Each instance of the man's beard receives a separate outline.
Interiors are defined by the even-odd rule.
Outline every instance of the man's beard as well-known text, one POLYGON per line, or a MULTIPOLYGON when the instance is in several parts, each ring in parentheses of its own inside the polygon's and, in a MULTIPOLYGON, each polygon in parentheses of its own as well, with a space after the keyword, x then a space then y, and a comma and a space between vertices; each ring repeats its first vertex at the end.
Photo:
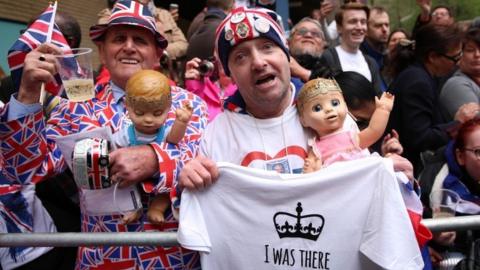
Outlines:
POLYGON ((300 54, 296 55, 292 54, 292 55, 299 64, 306 69, 310 70, 314 68, 317 62, 320 59, 321 55, 315 56, 311 54, 305 53, 304 54, 300 54))

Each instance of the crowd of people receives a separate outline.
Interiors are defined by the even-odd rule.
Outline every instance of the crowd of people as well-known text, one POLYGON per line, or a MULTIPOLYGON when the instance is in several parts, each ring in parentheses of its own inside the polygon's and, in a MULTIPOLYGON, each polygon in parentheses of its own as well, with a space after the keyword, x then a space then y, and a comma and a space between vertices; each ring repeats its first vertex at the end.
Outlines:
MULTIPOLYGON (((449 6, 432 7, 431 0, 417 0, 420 14, 412 31, 390 28, 389 11, 380 6, 369 7, 360 1, 321 1, 310 17, 299 20, 287 35, 283 28, 287 21, 272 10, 233 0, 207 0, 205 9, 199 13, 185 34, 177 25, 178 9, 166 10, 155 6, 153 0, 108 1, 109 7, 98 13, 98 23, 89 29, 90 39, 97 45, 101 66, 96 73, 95 97, 82 102, 71 102, 64 96, 50 96, 47 102, 40 102, 43 85, 55 80, 61 48, 52 43, 39 44, 26 54, 20 76, 5 76, 0 83, 0 233, 56 232, 177 232, 182 192, 201 192, 216 184, 220 173, 218 162, 227 162, 245 167, 288 174, 314 173, 335 163, 372 157, 387 161, 399 183, 403 178, 428 209, 430 192, 444 188, 456 192, 464 203, 457 211, 457 215, 479 214, 480 180, 478 170, 480 159, 480 125, 477 115, 480 111, 480 19, 458 26, 449 6), (110 129, 117 147, 108 156, 110 188, 88 189, 77 185, 68 160, 57 142, 64 137, 100 128, 110 129), (120 188, 133 187, 140 196, 141 206, 128 216, 111 203, 117 200, 117 184, 120 188)), ((24 247, 0 248, 1 269, 201 269, 201 255, 192 248, 152 246, 81 246, 77 248, 24 247)), ((447 263, 448 252, 459 251, 459 267, 466 267, 469 256, 475 233, 466 236, 452 232, 426 233, 413 217, 407 234, 390 255, 386 249, 369 259, 387 269, 434 269, 447 263), (387 259, 398 259, 394 265, 382 264, 387 259), (395 251, 405 255, 402 259, 394 258, 395 251)), ((71 48, 80 48, 81 34, 76 18, 59 11, 55 21, 71 48)))

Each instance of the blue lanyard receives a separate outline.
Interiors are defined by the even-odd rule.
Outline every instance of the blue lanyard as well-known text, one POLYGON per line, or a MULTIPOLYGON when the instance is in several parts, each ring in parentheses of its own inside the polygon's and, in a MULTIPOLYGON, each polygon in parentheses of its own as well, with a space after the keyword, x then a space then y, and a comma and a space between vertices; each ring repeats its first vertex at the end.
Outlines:
MULTIPOLYGON (((140 145, 142 144, 138 142, 137 139, 135 132, 134 126, 132 123, 128 128, 128 132, 129 144, 131 146, 140 145)), ((162 125, 158 132, 156 137, 155 142, 160 143, 162 142, 164 137, 165 131, 165 125, 162 125)))

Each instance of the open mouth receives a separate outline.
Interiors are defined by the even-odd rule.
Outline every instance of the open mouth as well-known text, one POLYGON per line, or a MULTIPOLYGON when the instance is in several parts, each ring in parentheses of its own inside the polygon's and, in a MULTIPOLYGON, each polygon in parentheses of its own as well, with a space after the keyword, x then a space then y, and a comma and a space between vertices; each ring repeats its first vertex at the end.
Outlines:
POLYGON ((337 117, 337 115, 330 115, 332 116, 328 116, 327 119, 328 120, 335 120, 337 117))
POLYGON ((254 83, 257 85, 262 85, 270 82, 274 80, 275 78, 275 76, 273 75, 268 75, 266 76, 265 76, 259 79, 254 83))

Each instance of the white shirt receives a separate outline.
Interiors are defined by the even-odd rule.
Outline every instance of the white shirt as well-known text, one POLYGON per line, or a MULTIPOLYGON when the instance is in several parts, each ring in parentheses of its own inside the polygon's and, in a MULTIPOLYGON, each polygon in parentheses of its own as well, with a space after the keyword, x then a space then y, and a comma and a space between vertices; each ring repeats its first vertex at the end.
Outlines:
POLYGON ((353 54, 344 50, 340 45, 335 48, 339 57, 340 63, 343 71, 353 71, 361 74, 371 82, 372 78, 371 72, 367 62, 364 56, 360 50, 353 54))
MULTIPOLYGON (((223 161, 248 167, 269 170, 277 170, 282 168, 284 172, 301 173, 308 148, 307 142, 309 134, 301 125, 299 117, 295 106, 289 106, 281 116, 275 118, 265 119, 258 119, 249 115, 226 111, 218 115, 213 122, 209 123, 203 136, 200 146, 202 154, 215 161, 223 161)), ((343 127, 348 129, 357 128, 351 117, 347 116, 343 127)))
POLYGON ((360 160, 336 163, 327 168, 310 174, 296 175, 288 175, 242 167, 230 164, 219 163, 220 177, 215 184, 202 191, 184 191, 181 204, 178 240, 182 246, 194 250, 201 251, 202 269, 347 269, 380 269, 376 264, 386 269, 422 269, 423 262, 415 236, 393 172, 393 166, 386 158, 370 157, 360 160), (300 221, 302 228, 311 225, 320 231, 317 239, 309 239, 294 237, 281 237, 278 231, 284 231, 280 226, 289 225, 296 226, 297 206, 301 206, 300 221))

